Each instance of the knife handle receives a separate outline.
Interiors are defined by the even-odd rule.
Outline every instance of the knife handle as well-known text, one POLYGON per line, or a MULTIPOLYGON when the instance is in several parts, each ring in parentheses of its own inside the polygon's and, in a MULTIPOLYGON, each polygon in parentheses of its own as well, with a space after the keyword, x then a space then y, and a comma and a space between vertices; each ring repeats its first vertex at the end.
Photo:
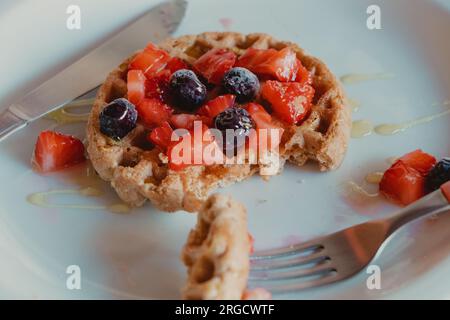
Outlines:
POLYGON ((28 123, 24 120, 9 110, 11 109, 7 109, 6 111, 0 114, 0 141, 5 138, 10 134, 19 129, 23 127, 28 123))

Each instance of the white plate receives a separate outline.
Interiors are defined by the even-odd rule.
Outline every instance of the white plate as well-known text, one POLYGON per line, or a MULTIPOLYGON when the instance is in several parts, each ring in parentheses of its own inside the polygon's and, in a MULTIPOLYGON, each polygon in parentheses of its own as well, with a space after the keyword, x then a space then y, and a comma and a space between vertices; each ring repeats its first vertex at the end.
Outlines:
MULTIPOLYGON (((0 144, 0 298, 179 298, 179 290, 185 279, 185 270, 179 259, 180 250, 196 217, 185 213, 163 214, 148 205, 129 214, 114 214, 105 210, 45 209, 31 205, 24 200, 30 193, 52 189, 77 188, 81 186, 72 178, 83 173, 81 166, 58 174, 40 176, 30 170, 29 160, 38 131, 55 125, 49 120, 40 120, 0 144), (66 267, 77 264, 82 270, 82 291, 66 289, 66 267)), ((325 61, 335 74, 388 72, 397 75, 392 79, 366 82, 346 87, 349 96, 362 102, 360 110, 352 116, 356 119, 369 119, 375 123, 404 121, 444 110, 444 106, 434 104, 450 99, 450 44, 448 40, 450 25, 450 7, 448 1, 372 1, 365 0, 327 1, 191 0, 186 19, 177 33, 182 34, 224 29, 224 22, 231 22, 230 29, 245 33, 257 31, 270 33, 278 38, 292 40, 325 61), (366 8, 373 3, 380 5, 382 12, 382 30, 369 31, 366 26, 366 8)), ((256 240, 257 249, 275 247, 329 233, 353 224, 386 215, 397 208, 382 199, 350 198, 344 195, 344 184, 350 180, 362 184, 367 173, 387 169, 386 159, 420 148, 441 157, 450 154, 448 116, 415 128, 389 138, 377 135, 352 140, 343 166, 333 173, 318 173, 314 164, 301 169, 290 167, 267 183, 256 178, 224 190, 245 203, 249 212, 249 227, 256 240)), ((97 1, 79 0, 82 11, 82 31, 65 30, 65 9, 72 1, 15 1, 1 1, 0 37, 5 45, 0 52, 0 59, 7 63, 0 79, 1 105, 5 105, 95 44, 113 30, 155 3, 143 0, 128 1, 126 6, 119 0, 97 1)), ((305 299, 336 298, 450 298, 448 271, 450 264, 450 216, 444 214, 438 219, 413 224, 399 233, 376 263, 382 270, 382 290, 369 290, 366 286, 367 276, 364 272, 342 283, 279 297, 305 299)), ((119 199, 104 185, 106 196, 86 200, 77 195, 65 201, 88 201, 92 204, 115 203, 119 199)), ((83 134, 82 124, 57 128, 68 133, 83 134)), ((377 188, 365 185, 371 193, 377 188)))

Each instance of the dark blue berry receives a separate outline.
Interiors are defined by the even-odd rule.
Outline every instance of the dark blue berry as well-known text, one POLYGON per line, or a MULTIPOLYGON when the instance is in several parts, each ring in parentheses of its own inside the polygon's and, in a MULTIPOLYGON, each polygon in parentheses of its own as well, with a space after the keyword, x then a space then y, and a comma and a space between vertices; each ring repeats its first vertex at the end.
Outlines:
POLYGON ((241 103, 250 101, 254 99, 258 94, 260 90, 260 84, 257 76, 247 69, 239 67, 235 67, 228 71, 224 76, 222 83, 224 90, 229 93, 236 95, 236 100, 241 103))
POLYGON ((136 127, 136 124, 138 115, 135 106, 127 100, 123 98, 114 100, 110 103, 104 108, 100 114, 99 118, 100 122, 100 131, 104 134, 111 138, 116 140, 120 140, 136 127))
POLYGON ((200 81, 195 73, 190 70, 182 69, 177 71, 171 76, 170 81, 170 87, 174 102, 176 106, 183 110, 190 111, 203 104, 206 98, 207 94, 207 90, 205 85, 200 81))
MULTIPOLYGON (((246 138, 249 134, 251 129, 254 127, 254 123, 249 114, 245 109, 235 107, 227 109, 218 115, 217 115, 214 121, 215 128, 219 130, 222 134, 222 147, 225 153, 230 150, 235 152, 234 154, 245 144, 246 138), (229 132, 227 136, 227 129, 229 132)), ((220 145, 220 139, 219 142, 220 145)))
POLYGON ((425 187, 427 192, 431 192, 436 190, 440 188, 440 186, 450 180, 450 158, 444 158, 435 165, 428 174, 425 181, 425 187))

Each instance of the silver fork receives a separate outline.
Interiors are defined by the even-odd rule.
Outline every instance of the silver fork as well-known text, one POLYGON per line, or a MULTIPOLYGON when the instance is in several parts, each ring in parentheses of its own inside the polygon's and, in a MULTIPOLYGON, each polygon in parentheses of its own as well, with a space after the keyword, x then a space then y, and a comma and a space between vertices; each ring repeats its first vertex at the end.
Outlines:
POLYGON ((289 292, 328 284, 351 277, 366 267, 374 258, 380 254, 387 243, 398 229, 413 220, 450 210, 450 182, 447 182, 438 190, 409 205, 390 217, 360 224, 317 239, 283 248, 257 252, 250 258, 251 264, 251 269, 249 277, 249 287, 263 287, 272 292, 289 292))

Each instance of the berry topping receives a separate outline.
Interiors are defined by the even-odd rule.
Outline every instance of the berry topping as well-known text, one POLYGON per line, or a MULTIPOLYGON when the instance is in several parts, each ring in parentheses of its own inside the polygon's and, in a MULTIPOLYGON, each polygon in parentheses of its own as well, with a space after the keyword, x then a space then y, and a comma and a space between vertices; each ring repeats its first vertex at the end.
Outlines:
POLYGON ((300 65, 295 53, 291 48, 285 48, 279 51, 272 49, 261 50, 261 49, 249 48, 237 61, 236 66, 247 68, 258 75, 274 78, 280 81, 291 81, 295 79, 300 65))
POLYGON ((136 55, 132 60, 129 65, 129 70, 140 70, 146 74, 146 76, 150 77, 154 74, 164 69, 171 58, 167 52, 158 48, 154 45, 150 43, 144 50, 136 55))
POLYGON ((178 107, 184 110, 192 110, 199 106, 204 102, 206 98, 207 92, 206 86, 201 82, 193 71, 184 69, 182 69, 177 71, 171 76, 170 81, 170 85, 171 91, 174 97, 174 101, 178 107))
POLYGON ((204 124, 209 127, 212 125, 212 120, 204 116, 191 114, 175 114, 177 115, 172 115, 170 119, 170 124, 175 128, 186 129, 191 130, 194 126, 194 122, 197 121, 201 121, 203 125, 204 124))
POLYGON ((311 108, 311 103, 314 96, 314 91, 313 87, 294 82, 288 83, 283 83, 276 81, 267 81, 262 87, 262 97, 271 104, 274 112, 280 119, 290 124, 297 124, 306 117, 311 108))
POLYGON ((384 174, 379 187, 381 193, 391 200, 399 203, 403 205, 407 205, 419 199, 425 195, 425 178, 436 161, 434 157, 419 150, 417 150, 404 156, 394 163, 384 174))
POLYGON ((154 128, 147 137, 148 140, 155 145, 165 152, 170 144, 171 142, 171 138, 173 131, 171 127, 168 122, 164 121, 161 125, 161 126, 154 128))
POLYGON ((436 190, 440 188, 443 184, 450 180, 450 158, 444 158, 435 165, 428 174, 425 181, 425 187, 427 192, 431 192, 436 190))
POLYGON ((136 127, 137 113, 134 105, 124 98, 120 98, 113 101, 106 106, 102 111, 99 116, 100 124, 100 131, 107 136, 116 140, 120 140, 136 127))
POLYGON ((224 88, 228 93, 236 95, 237 102, 248 102, 255 98, 258 94, 260 89, 260 84, 257 76, 247 69, 240 67, 235 67, 230 70, 225 74, 223 79, 222 84, 224 88))
POLYGON ((245 138, 249 135, 250 131, 254 126, 253 120, 251 119, 250 115, 247 110, 237 107, 233 107, 235 108, 230 108, 217 115, 214 122, 215 128, 221 131, 223 139, 222 147, 224 151, 231 150, 235 152, 241 147, 245 144, 246 140, 245 138), (230 130, 233 132, 226 132, 230 130))
POLYGON ((259 134, 261 129, 267 129, 266 133, 266 138, 268 143, 259 143, 259 135, 258 136, 258 144, 256 147, 260 149, 260 151, 265 151, 264 147, 271 149, 277 148, 281 141, 284 130, 280 127, 272 123, 272 118, 270 114, 260 105, 256 103, 248 103, 245 108, 248 112, 255 123, 257 129, 259 134), (273 136, 273 130, 278 130, 278 136, 273 136))
POLYGON ((179 58, 175 57, 172 57, 168 62, 166 66, 166 69, 170 71, 170 74, 182 69, 188 69, 188 65, 185 62, 179 58))
POLYGON ((39 136, 36 143, 32 163, 36 170, 44 173, 59 170, 82 162, 85 160, 83 143, 78 139, 72 136, 65 135, 51 131, 42 131, 39 136))
POLYGON ((163 122, 168 121, 173 111, 170 107, 158 99, 145 98, 137 107, 139 118, 146 126, 153 127, 162 125, 163 122))
POLYGON ((236 61, 236 55, 232 52, 226 49, 217 48, 208 51, 203 55, 193 64, 193 68, 200 74, 210 83, 218 85, 220 84, 225 73, 233 67, 236 61))
POLYGON ((147 79, 145 86, 145 98, 151 98, 158 99, 161 101, 165 102, 169 101, 169 84, 171 73, 169 70, 164 70, 147 79))
POLYGON ((225 110, 234 106, 236 97, 233 95, 223 95, 215 98, 206 103, 205 105, 198 109, 197 113, 200 115, 207 117, 211 119, 212 119, 225 110))
POLYGON ((127 97, 130 102, 136 105, 145 97, 146 85, 146 78, 144 74, 141 70, 130 70, 127 75, 127 97))

